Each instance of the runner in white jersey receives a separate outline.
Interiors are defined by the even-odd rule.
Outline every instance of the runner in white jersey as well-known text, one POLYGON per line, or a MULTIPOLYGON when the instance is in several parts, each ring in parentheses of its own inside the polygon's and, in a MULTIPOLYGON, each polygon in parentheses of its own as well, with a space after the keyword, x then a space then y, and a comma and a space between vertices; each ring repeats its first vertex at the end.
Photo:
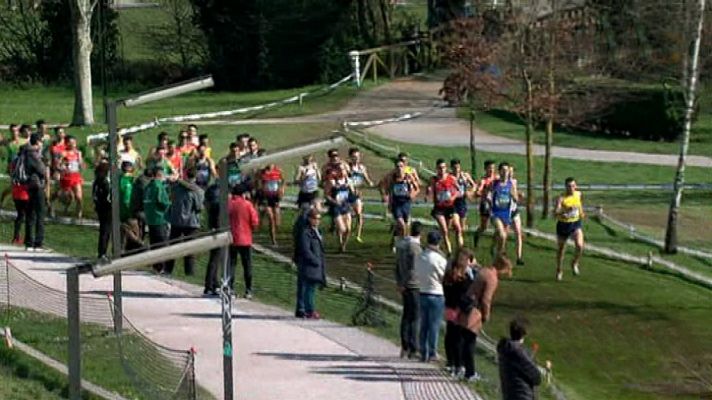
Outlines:
POLYGON ((350 180, 354 191, 351 195, 349 200, 357 220, 357 227, 355 240, 362 244, 362 234, 364 222, 364 215, 363 202, 361 199, 361 188, 366 187, 372 187, 373 183, 368 173, 366 166, 363 164, 361 152, 358 148, 354 147, 349 150, 349 160, 348 164, 350 172, 350 180))
POLYGON ((317 201, 319 184, 321 180, 321 173, 315 159, 314 155, 309 154, 303 157, 302 163, 298 168, 293 182, 299 186, 299 192, 297 200, 297 204, 300 209, 308 209, 317 201))

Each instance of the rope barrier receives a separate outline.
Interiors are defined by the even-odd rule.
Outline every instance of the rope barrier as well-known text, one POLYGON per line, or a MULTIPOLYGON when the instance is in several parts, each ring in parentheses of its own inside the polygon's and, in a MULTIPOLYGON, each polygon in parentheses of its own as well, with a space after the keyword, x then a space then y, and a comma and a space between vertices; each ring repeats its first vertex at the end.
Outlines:
MULTIPOLYGON (((165 117, 157 118, 152 121, 117 130, 120 137, 127 134, 140 132, 154 128, 164 123, 172 123, 215 118, 266 110, 298 102, 301 103, 305 98, 330 91, 340 86, 349 81, 353 78, 353 74, 350 74, 336 82, 310 92, 302 92, 296 95, 280 100, 259 105, 229 110, 198 114, 193 114, 165 117)), ((98 141, 104 141, 108 135, 107 131, 87 136, 87 141, 90 145, 98 141)))

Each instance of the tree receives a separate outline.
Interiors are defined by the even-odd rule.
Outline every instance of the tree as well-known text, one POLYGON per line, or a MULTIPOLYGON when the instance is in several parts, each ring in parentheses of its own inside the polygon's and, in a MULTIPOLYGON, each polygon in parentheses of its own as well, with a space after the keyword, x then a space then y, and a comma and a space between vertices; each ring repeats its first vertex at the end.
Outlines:
POLYGON ((99 0, 70 0, 72 35, 73 42, 72 51, 72 56, 74 68, 73 79, 74 79, 75 99, 72 125, 94 125, 92 82, 91 57, 93 46, 91 31, 91 25, 92 15, 99 0))
POLYGON ((684 184, 686 160, 689 146, 691 126, 696 102, 696 94, 700 71, 699 67, 700 57, 700 49, 702 38, 706 0, 697 0, 694 15, 694 28, 692 32, 689 59, 685 64, 689 70, 684 74, 687 79, 685 90, 686 100, 683 129, 680 141, 680 152, 674 184, 673 196, 669 210, 664 249, 666 253, 676 253, 678 244, 677 227, 679 210, 681 203, 684 184))

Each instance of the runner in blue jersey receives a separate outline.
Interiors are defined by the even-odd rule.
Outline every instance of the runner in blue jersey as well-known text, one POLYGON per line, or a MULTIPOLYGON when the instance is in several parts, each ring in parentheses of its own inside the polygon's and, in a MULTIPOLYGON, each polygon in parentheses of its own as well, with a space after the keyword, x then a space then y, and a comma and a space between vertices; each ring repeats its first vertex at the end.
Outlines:
POLYGON ((353 192, 353 188, 349 181, 347 168, 343 167, 338 172, 332 173, 332 176, 325 182, 324 189, 324 195, 327 201, 331 205, 330 209, 335 225, 336 231, 338 235, 341 252, 345 252, 347 243, 351 233, 351 207, 349 199, 353 192))
POLYGON ((406 165, 403 161, 399 160, 395 164, 395 170, 386 174, 379 184, 379 188, 381 193, 383 202, 388 208, 397 224, 397 229, 394 229, 394 234, 391 245, 393 245, 395 234, 401 231, 403 235, 407 235, 410 218, 411 206, 412 200, 416 198, 420 190, 419 184, 416 178, 406 172, 406 165))
POLYGON ((488 194, 492 202, 490 219, 494 225, 496 233, 494 239, 495 256, 505 255, 506 251, 506 241, 510 226, 512 225, 512 200, 518 198, 518 192, 516 184, 509 178, 509 164, 505 162, 499 164, 499 179, 493 181, 488 190, 488 194))

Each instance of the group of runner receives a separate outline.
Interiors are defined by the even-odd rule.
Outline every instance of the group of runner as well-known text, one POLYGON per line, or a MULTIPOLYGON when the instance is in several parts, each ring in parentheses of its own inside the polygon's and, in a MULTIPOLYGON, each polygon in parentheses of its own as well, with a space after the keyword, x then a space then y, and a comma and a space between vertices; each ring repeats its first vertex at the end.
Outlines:
MULTIPOLYGON (((421 193, 425 200, 434 204, 431 212, 444 238, 444 251, 450 255, 453 251, 452 232, 458 247, 463 247, 470 203, 479 203, 479 224, 473 234, 475 248, 481 235, 491 223, 495 232, 492 248, 493 257, 506 252, 506 241, 511 231, 515 236, 517 265, 523 265, 523 237, 519 206, 523 200, 511 165, 505 162, 498 164, 488 159, 484 164, 484 175, 477 180, 464 170, 459 160, 437 159, 435 176, 424 182, 417 170, 408 164, 408 154, 398 154, 393 168, 377 181, 373 180, 358 148, 349 149, 346 160, 341 158, 338 149, 328 149, 326 162, 320 169, 313 154, 305 156, 292 181, 299 189, 297 203, 300 208, 325 207, 332 219, 331 230, 338 238, 340 251, 345 252, 352 234, 359 243, 363 242, 364 220, 363 189, 376 188, 393 219, 393 237, 407 234, 413 203, 421 193)), ((168 180, 174 181, 185 177, 188 169, 194 170, 196 184, 205 190, 218 175, 218 164, 212 159, 213 153, 208 135, 199 133, 196 125, 190 125, 181 131, 175 143, 165 131, 158 135, 156 144, 144 159, 135 147, 132 136, 124 136, 118 149, 123 174, 132 176, 143 168, 152 170, 159 166, 168 180)), ((224 157, 229 187, 245 183, 251 190, 253 201, 267 217, 272 244, 277 245, 277 235, 281 221, 281 205, 287 183, 283 170, 273 162, 247 173, 244 164, 265 154, 257 140, 245 132, 237 136, 224 157)), ((52 185, 50 205, 59 199, 65 206, 65 214, 73 201, 76 206, 76 217, 82 218, 82 170, 86 168, 82 152, 77 147, 77 141, 61 127, 56 127, 51 138, 43 121, 38 121, 37 130, 44 139, 45 157, 49 162, 52 185)), ((571 267, 576 275, 583 247, 581 220, 584 216, 581 196, 572 177, 566 180, 566 192, 557 201, 556 210, 559 245, 557 256, 557 280, 562 278, 563 249, 567 240, 573 237, 577 250, 571 267)), ((1 139, 8 152, 8 172, 11 176, 19 151, 32 132, 30 126, 10 125, 10 137, 1 139)), ((23 202, 22 186, 14 185, 2 192, 2 200, 11 193, 14 199, 23 202)), ((106 157, 106 148, 95 149, 97 160, 106 157)))

